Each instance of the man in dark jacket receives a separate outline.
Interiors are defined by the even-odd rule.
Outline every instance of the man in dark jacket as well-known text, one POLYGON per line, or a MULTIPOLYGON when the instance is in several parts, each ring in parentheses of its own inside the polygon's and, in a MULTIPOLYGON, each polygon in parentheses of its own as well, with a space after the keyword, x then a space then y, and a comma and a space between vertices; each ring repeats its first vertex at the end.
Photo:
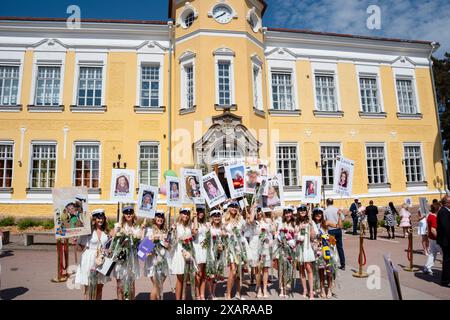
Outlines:
POLYGON ((442 265, 442 270, 441 285, 448 287, 450 286, 450 196, 444 196, 441 201, 442 206, 437 215, 437 235, 436 242, 441 246, 443 254, 442 265))
POLYGON ((377 207, 373 205, 373 201, 371 200, 370 199, 369 206, 367 206, 365 211, 366 213, 368 224, 369 225, 370 237, 371 240, 376 240, 377 238, 377 234, 378 220, 377 216, 378 212, 378 208, 377 207))
POLYGON ((358 216, 357 212, 358 210, 358 199, 355 199, 351 206, 350 206, 349 210, 351 213, 351 215, 353 223, 353 235, 357 235, 358 216))

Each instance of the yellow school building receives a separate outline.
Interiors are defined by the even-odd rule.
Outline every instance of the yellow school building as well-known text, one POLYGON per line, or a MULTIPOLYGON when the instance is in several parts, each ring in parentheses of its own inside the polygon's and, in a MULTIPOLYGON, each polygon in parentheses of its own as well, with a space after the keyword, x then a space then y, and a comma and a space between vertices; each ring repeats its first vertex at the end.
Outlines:
MULTIPOLYGON (((121 155, 120 163, 136 171, 136 196, 139 183, 159 186, 164 182, 163 171, 171 169, 179 173, 181 168, 201 168, 206 174, 226 159, 250 156, 268 160, 270 172, 283 174, 285 201, 294 204, 300 203, 302 175, 322 175, 326 197, 338 198, 338 204, 349 206, 353 198, 360 198, 364 205, 372 198, 377 205, 386 205, 389 200, 399 205, 409 197, 418 205, 418 197, 437 198, 446 190, 442 151, 430 58, 439 45, 431 42, 379 38, 265 27, 263 21, 265 10, 276 10, 260 0, 170 0, 168 21, 101 20, 82 19, 79 27, 63 19, 0 17, 0 215, 27 216, 52 216, 52 187, 83 186, 89 188, 89 208, 105 208, 110 215, 116 214, 116 203, 110 200, 111 171, 121 155), (331 190, 334 163, 338 154, 356 162, 352 197, 341 198, 331 190)), ((159 206, 164 207, 165 199, 161 197, 159 206)))

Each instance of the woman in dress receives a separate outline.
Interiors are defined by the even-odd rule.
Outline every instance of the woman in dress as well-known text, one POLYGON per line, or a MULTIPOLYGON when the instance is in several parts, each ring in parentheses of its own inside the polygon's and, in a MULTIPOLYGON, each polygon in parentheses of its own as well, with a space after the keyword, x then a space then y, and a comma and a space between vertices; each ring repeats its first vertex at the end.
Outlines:
POLYGON ((279 297, 283 298, 287 298, 287 285, 293 280, 293 259, 295 252, 295 227, 293 215, 293 208, 289 207, 285 207, 283 210, 283 215, 280 223, 277 223, 276 239, 274 245, 274 267, 278 270, 280 286, 280 290, 279 297))
MULTIPOLYGON (((342 224, 341 215, 338 215, 338 223, 336 224, 324 219, 323 209, 319 208, 314 208, 312 216, 314 231, 316 236, 313 244, 313 248, 316 253, 316 261, 315 266, 317 274, 318 272, 320 285, 315 284, 317 288, 320 288, 320 297, 325 298, 331 298, 333 294, 332 293, 333 281, 335 278, 338 270, 339 258, 336 248, 330 240, 330 236, 328 233, 328 227, 337 228, 341 228, 342 224), (325 289, 325 280, 327 280, 327 289, 325 289)), ((317 283, 317 276, 316 281, 317 283)))
POLYGON ((84 299, 88 300, 91 298, 89 294, 89 285, 95 285, 89 282, 93 280, 92 276, 96 277, 97 283, 94 295, 95 295, 96 300, 102 300, 102 291, 104 284, 110 279, 95 271, 97 267, 96 260, 99 254, 103 254, 105 246, 109 239, 108 233, 109 233, 107 220, 103 209, 97 209, 92 212, 92 235, 81 236, 78 241, 78 250, 83 252, 76 274, 75 283, 84 286, 84 299), (94 275, 90 274, 93 272, 97 273, 94 275))
POLYGON ((170 249, 168 239, 167 241, 168 233, 165 227, 165 214, 161 211, 157 211, 151 227, 147 228, 146 235, 155 245, 151 253, 146 258, 144 266, 145 276, 150 277, 152 284, 152 290, 150 294, 150 300, 159 300, 161 296, 164 282, 167 277, 170 276, 169 267, 169 255, 168 253, 170 249))
POLYGON ((244 265, 248 262, 248 243, 243 234, 243 232, 247 222, 242 216, 239 209, 239 204, 236 202, 231 202, 223 219, 223 227, 226 233, 226 251, 227 263, 229 267, 229 273, 227 281, 227 289, 225 299, 231 299, 231 291, 236 283, 236 299, 243 299, 240 293, 243 269, 244 265))
POLYGON ((384 216, 385 226, 387 230, 388 235, 388 239, 395 239, 395 230, 396 218, 396 214, 398 214, 393 204, 393 202, 389 202, 389 203, 388 207, 386 207, 384 216), (391 234, 391 230, 392 232, 392 237, 391 234))
POLYGON ((196 267, 193 244, 193 240, 191 228, 191 217, 190 219, 191 212, 189 208, 184 208, 180 210, 176 223, 172 227, 174 234, 174 246, 171 259, 171 271, 173 275, 176 275, 176 300, 181 300, 185 297, 184 286, 186 282, 185 275, 190 277, 191 284, 191 294, 195 284, 195 280, 193 275, 196 269, 196 267))
POLYGON ((306 206, 300 206, 299 210, 299 214, 296 221, 297 247, 296 256, 299 267, 300 276, 303 290, 303 297, 307 298, 307 290, 305 272, 307 272, 309 288, 309 298, 314 300, 313 277, 313 263, 315 260, 315 255, 311 243, 315 237, 314 227, 310 221, 306 206))
POLYGON ((403 203, 399 215, 401 219, 399 226, 399 227, 403 228, 403 234, 405 239, 407 234, 408 233, 410 228, 411 228, 411 221, 410 219, 411 215, 408 209, 408 207, 406 203, 403 203))
POLYGON ((113 271, 113 277, 115 277, 117 281, 117 296, 118 300, 133 300, 135 296, 135 280, 139 279, 140 275, 140 268, 137 251, 138 242, 143 238, 145 227, 144 225, 137 225, 137 218, 132 206, 125 206, 122 211, 122 215, 121 222, 115 224, 111 234, 112 238, 114 239, 112 244, 113 252, 118 259, 113 271))
POLYGON ((256 217, 254 217, 254 211, 253 209, 250 220, 250 224, 255 227, 251 237, 249 247, 249 261, 256 277, 256 284, 257 298, 267 298, 269 297, 267 289, 268 282, 269 268, 272 262, 271 259, 270 248, 273 242, 271 238, 272 226, 272 222, 269 218, 265 217, 261 207, 256 208, 256 217))
POLYGON ((216 300, 215 292, 216 290, 216 284, 219 279, 223 277, 225 263, 226 263, 223 250, 223 242, 222 238, 224 234, 222 227, 222 214, 220 210, 212 210, 210 213, 210 221, 211 221, 208 225, 208 229, 210 233, 210 243, 207 249, 206 274, 207 278, 207 282, 211 300, 216 300))
POLYGON ((423 214, 419 208, 418 215, 418 222, 419 220, 418 229, 418 235, 421 236, 423 250, 425 255, 428 256, 429 250, 429 244, 428 233, 427 220, 428 212, 424 212, 423 214))
POLYGON ((206 221, 205 207, 199 204, 196 209, 196 215, 193 219, 192 234, 193 234, 194 242, 193 241, 196 262, 198 267, 198 271, 196 274, 196 300, 205 300, 206 274, 205 270, 206 264, 206 256, 207 254, 205 245, 206 235, 208 229, 206 221))

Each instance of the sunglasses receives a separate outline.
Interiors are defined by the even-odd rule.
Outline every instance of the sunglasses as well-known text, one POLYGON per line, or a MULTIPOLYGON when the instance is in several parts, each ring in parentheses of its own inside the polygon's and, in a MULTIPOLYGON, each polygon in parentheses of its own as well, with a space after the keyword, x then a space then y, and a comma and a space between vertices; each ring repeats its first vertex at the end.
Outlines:
POLYGON ((122 214, 126 215, 132 215, 135 213, 132 211, 127 211, 122 214))

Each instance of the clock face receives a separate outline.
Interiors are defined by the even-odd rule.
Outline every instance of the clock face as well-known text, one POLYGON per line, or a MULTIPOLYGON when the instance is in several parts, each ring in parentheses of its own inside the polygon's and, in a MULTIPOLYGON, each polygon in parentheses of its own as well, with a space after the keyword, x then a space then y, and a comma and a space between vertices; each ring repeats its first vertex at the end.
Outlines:
POLYGON ((232 10, 227 6, 221 5, 217 5, 213 10, 213 18, 218 22, 223 24, 226 23, 230 22, 232 18, 232 10))

